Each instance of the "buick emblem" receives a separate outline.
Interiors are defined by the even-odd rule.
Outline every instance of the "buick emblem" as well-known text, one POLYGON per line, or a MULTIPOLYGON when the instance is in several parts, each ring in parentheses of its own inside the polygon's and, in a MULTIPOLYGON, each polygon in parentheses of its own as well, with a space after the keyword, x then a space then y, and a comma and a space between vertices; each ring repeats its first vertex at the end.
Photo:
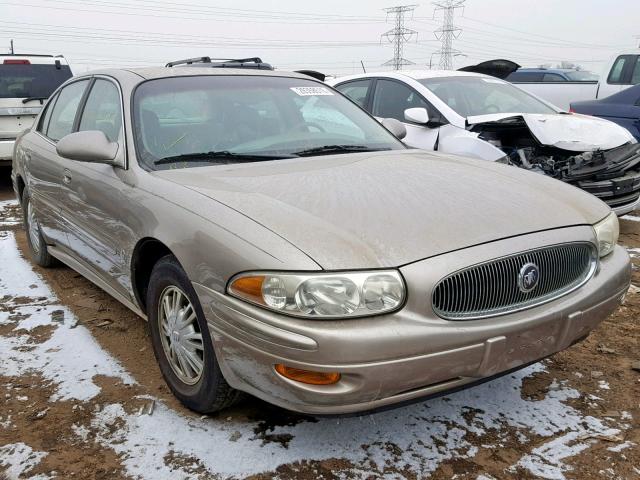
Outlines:
POLYGON ((535 264, 531 263, 526 263, 520 270, 518 278, 518 286, 520 290, 524 293, 528 293, 535 289, 538 284, 540 275, 539 269, 535 264))

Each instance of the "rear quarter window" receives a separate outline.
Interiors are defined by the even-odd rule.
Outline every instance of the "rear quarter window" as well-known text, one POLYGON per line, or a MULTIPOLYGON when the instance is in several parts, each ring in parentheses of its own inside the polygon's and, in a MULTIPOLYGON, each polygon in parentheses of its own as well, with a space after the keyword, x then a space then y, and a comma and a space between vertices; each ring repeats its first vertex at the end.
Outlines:
POLYGON ((57 98, 57 95, 50 99, 46 106, 43 114, 40 118, 39 124, 36 130, 44 135, 46 135, 51 115, 54 106, 57 98))

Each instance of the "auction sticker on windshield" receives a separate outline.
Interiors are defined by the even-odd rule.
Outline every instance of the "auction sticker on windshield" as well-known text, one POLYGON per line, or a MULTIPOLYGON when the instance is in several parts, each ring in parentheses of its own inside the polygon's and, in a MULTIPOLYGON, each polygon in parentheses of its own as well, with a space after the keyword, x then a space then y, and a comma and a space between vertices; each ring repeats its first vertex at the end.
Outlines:
POLYGON ((290 89, 300 96, 330 96, 334 94, 328 89, 323 87, 290 87, 290 89))

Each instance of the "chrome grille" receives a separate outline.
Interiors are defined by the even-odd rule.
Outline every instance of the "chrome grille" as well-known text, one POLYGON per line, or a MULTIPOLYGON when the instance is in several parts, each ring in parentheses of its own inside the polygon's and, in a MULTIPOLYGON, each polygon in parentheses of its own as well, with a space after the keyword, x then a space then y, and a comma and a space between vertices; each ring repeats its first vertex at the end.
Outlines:
POLYGON ((592 275, 597 264, 597 255, 594 245, 585 242, 563 244, 531 250, 493 260, 460 270, 446 277, 437 284, 432 293, 432 303, 435 313, 443 318, 451 320, 466 320, 504 314, 528 308, 553 300, 574 290, 586 282, 592 275), (530 262, 538 267, 539 275, 538 283, 532 291, 524 292, 519 285, 519 278, 522 267, 530 262))

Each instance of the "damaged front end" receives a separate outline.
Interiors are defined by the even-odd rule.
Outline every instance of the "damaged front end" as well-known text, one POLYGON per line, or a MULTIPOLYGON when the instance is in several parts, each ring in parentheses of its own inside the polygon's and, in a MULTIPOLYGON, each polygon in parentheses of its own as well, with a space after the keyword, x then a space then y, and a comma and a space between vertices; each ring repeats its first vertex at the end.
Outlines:
MULTIPOLYGON (((477 133, 479 137, 505 153, 502 162, 549 176, 578 187, 599 198, 610 206, 619 216, 634 210, 640 199, 640 143, 627 143, 608 149, 600 149, 595 146, 586 151, 575 151, 553 145, 544 145, 532 133, 523 117, 511 117, 506 119, 473 125, 470 130, 477 133)), ((569 146, 566 141, 563 146, 569 146)))

